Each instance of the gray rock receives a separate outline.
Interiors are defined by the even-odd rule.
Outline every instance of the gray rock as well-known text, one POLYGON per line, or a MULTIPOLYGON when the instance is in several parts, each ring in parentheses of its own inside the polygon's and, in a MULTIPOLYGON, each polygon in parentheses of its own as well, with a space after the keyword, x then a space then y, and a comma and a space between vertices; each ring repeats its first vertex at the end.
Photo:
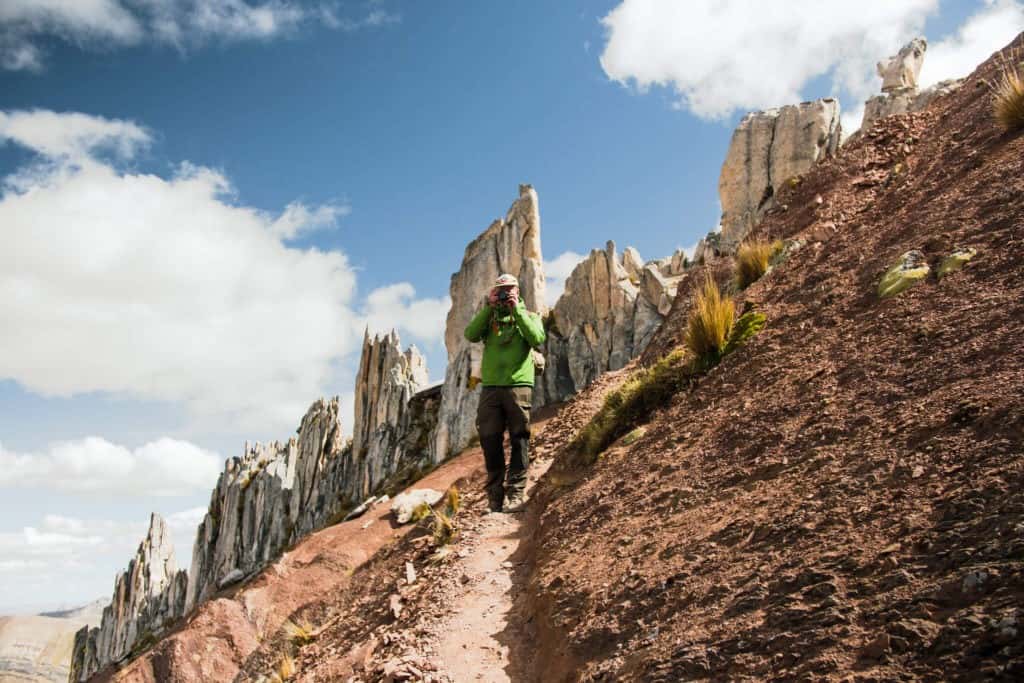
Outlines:
POLYGON ((491 284, 502 273, 510 273, 518 277, 522 299, 529 310, 543 314, 545 283, 543 274, 540 232, 540 221, 537 194, 530 185, 520 185, 518 198, 512 205, 504 218, 496 220, 467 246, 460 268, 452 277, 450 287, 451 306, 446 323, 445 341, 448 359, 436 426, 431 439, 431 456, 434 462, 439 462, 467 447, 475 433, 475 415, 480 393, 478 386, 483 345, 468 342, 463 335, 466 325, 484 303, 491 284))
POLYGON ((786 182, 805 173, 819 160, 836 153, 840 140, 840 108, 837 100, 829 98, 749 114, 743 119, 733 134, 719 180, 720 201, 723 209, 719 250, 731 254, 773 204, 773 198, 786 182))
POLYGON ((405 524, 410 521, 416 508, 423 503, 432 506, 441 500, 443 493, 432 489, 414 489, 397 495, 392 501, 391 510, 399 524, 405 524))
POLYGON ((104 609, 100 625, 93 628, 85 627, 76 634, 69 680, 82 682, 107 663, 119 661, 128 656, 137 642, 158 633, 166 624, 182 616, 185 611, 187 580, 185 571, 176 571, 173 546, 166 524, 159 515, 152 514, 147 534, 125 572, 116 578, 112 602, 104 609))
POLYGON ((236 568, 230 571, 220 579, 217 583, 218 588, 221 589, 239 582, 245 577, 245 573, 241 570, 236 568))
POLYGON ((554 325, 549 329, 544 351, 549 367, 535 385, 534 406, 540 406, 564 400, 588 385, 603 372, 621 368, 643 351, 670 307, 675 290, 655 263, 644 265, 639 274, 639 286, 634 284, 623 261, 619 260, 614 242, 608 242, 605 250, 595 250, 575 268, 566 281, 565 290, 552 311, 554 325))
POLYGON ((917 79, 921 69, 927 49, 927 40, 923 37, 917 37, 903 46, 897 54, 877 63, 876 70, 879 76, 883 79, 882 92, 888 92, 907 88, 916 89, 917 85, 917 79))

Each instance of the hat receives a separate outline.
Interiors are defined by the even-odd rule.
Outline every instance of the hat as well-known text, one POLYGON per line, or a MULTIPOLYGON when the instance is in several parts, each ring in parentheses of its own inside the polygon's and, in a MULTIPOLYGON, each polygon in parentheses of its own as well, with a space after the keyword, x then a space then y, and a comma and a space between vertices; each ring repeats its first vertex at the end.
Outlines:
POLYGON ((519 285, 517 278, 511 274, 505 273, 499 276, 495 281, 493 287, 508 287, 513 286, 518 287, 519 285))

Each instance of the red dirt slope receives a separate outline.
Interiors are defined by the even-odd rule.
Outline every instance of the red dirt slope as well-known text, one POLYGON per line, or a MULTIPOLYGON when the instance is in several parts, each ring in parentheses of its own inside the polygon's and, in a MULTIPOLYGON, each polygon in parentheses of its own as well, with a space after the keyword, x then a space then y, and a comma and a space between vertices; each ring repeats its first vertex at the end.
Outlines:
MULTIPOLYGON (((767 315, 768 328, 655 417, 643 438, 630 447, 616 446, 585 471, 570 471, 559 456, 549 477, 581 479, 573 487, 548 485, 537 530, 529 599, 544 639, 538 646, 540 679, 597 681, 762 680, 1022 680, 1024 669, 1024 136, 1001 133, 992 120, 986 81, 993 81, 997 65, 990 59, 956 92, 919 114, 886 119, 779 197, 780 206, 758 229, 764 237, 806 239, 806 245, 740 297, 767 315), (907 249, 921 249, 933 267, 958 245, 980 252, 962 271, 938 281, 933 277, 895 298, 882 301, 874 293, 882 272, 907 249)), ((682 335, 686 292, 650 353, 664 352, 682 335)))

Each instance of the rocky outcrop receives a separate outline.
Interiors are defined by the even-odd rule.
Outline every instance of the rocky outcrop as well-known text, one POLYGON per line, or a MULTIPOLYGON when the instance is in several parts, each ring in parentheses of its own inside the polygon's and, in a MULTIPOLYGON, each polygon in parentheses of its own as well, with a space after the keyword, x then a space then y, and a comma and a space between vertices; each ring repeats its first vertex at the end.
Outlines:
POLYGON ((902 47, 897 54, 877 63, 876 68, 878 75, 883 79, 882 92, 888 92, 908 88, 917 89, 917 79, 921 69, 927 49, 927 40, 923 37, 917 37, 912 40, 902 47))
POLYGON ((719 179, 719 192, 722 209, 720 250, 730 254, 771 207, 774 194, 787 182, 805 173, 819 160, 836 152, 840 141, 840 108, 837 100, 828 98, 746 115, 734 132, 719 179))
POLYGON ((125 659, 139 642, 147 642, 159 635, 167 624, 183 615, 185 610, 187 582, 186 572, 176 570, 173 545, 165 521, 158 515, 152 514, 149 530, 125 572, 117 578, 111 603, 104 609, 100 626, 93 628, 85 627, 76 634, 70 677, 71 681, 84 681, 102 666, 125 659))
POLYGON ((565 290, 553 309, 544 351, 548 366, 535 385, 534 405, 539 406, 564 400, 587 386, 602 373, 621 368, 642 352, 671 306, 674 293, 673 280, 664 275, 665 263, 650 263, 636 268, 640 255, 630 248, 620 260, 614 242, 609 241, 605 250, 595 250, 575 268, 566 281, 565 290))
POLYGON ((294 541, 326 523, 362 495, 362 488, 353 472, 353 460, 343 446, 337 399, 315 401, 305 415, 296 435, 284 443, 246 444, 243 456, 229 459, 212 494, 207 514, 198 527, 189 576, 187 610, 206 599, 219 588, 250 575, 263 567, 294 541))
POLYGON ((918 90, 917 79, 924 61, 927 49, 927 41, 922 37, 918 37, 903 46, 897 55, 877 64, 877 72, 882 79, 881 94, 867 100, 861 125, 861 131, 867 130, 875 121, 889 116, 919 111, 927 107, 935 98, 952 92, 960 87, 962 79, 945 80, 922 91, 918 90))
POLYGON ((386 476, 397 470, 396 464, 403 456, 405 437, 408 431, 407 407, 413 395, 428 385, 428 374, 425 359, 413 345, 403 352, 398 334, 393 329, 388 335, 371 338, 365 334, 358 374, 356 378, 354 422, 352 447, 353 457, 367 463, 362 473, 364 492, 372 491, 386 476))
POLYGON ((543 313, 545 281, 543 276, 540 231, 540 221, 537 194, 530 185, 520 185, 518 198, 512 205, 504 218, 496 220, 466 248, 460 269, 451 277, 450 294, 452 304, 447 317, 445 339, 448 361, 436 428, 432 438, 431 453, 435 463, 465 448, 475 433, 474 421, 479 395, 480 364, 482 355, 482 345, 469 343, 463 334, 466 325, 484 302, 489 288, 498 275, 506 272, 515 275, 519 280, 522 299, 529 310, 543 313))

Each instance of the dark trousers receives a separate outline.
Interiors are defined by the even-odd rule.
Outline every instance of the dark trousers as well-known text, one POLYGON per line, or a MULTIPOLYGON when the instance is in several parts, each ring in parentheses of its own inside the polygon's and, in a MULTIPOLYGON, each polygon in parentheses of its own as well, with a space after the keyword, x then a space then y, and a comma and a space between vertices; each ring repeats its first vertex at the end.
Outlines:
POLYGON ((477 427, 484 456, 487 473, 486 489, 491 503, 500 503, 506 492, 510 495, 524 492, 529 462, 528 450, 530 409, 532 400, 532 387, 507 387, 485 386, 482 390, 477 415, 477 427), (506 468, 503 440, 506 429, 510 438, 510 458, 506 468))

